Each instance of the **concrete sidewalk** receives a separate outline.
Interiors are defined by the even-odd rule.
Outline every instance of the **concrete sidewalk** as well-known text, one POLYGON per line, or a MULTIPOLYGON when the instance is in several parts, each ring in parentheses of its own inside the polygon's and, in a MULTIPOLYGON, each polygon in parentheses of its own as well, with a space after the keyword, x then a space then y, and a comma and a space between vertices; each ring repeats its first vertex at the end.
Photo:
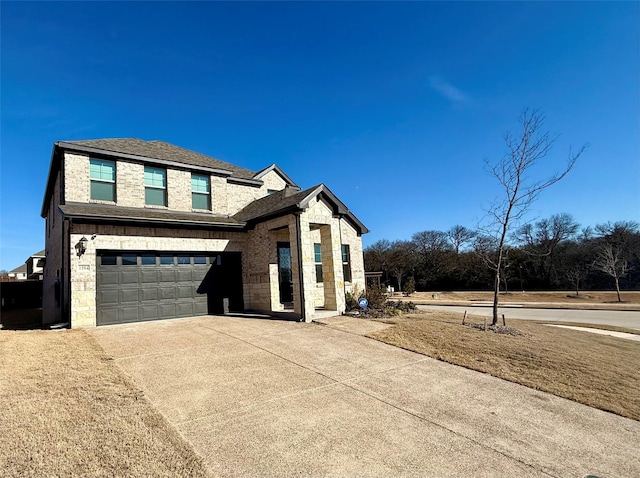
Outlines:
POLYGON ((442 476, 510 477, 515 476, 640 476, 640 423, 362 337, 367 321, 336 317, 323 325, 250 318, 210 316, 91 329, 90 333, 142 389, 151 401, 198 451, 216 475, 227 476, 442 476))

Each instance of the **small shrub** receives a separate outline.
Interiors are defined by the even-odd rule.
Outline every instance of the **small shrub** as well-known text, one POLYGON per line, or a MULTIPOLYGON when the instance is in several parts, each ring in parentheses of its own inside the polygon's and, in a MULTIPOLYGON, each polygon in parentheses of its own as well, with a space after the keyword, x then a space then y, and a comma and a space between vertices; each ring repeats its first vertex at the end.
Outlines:
POLYGON ((415 292, 415 281, 412 275, 407 280, 405 284, 404 290, 404 294, 405 296, 409 296, 415 292))
POLYGON ((368 301, 368 309, 380 310, 384 309, 387 301, 387 293, 385 289, 381 287, 371 287, 367 289, 365 296, 368 301))
POLYGON ((354 289, 352 292, 345 292, 346 310, 347 313, 351 312, 351 315, 361 315, 368 318, 380 318, 397 316, 407 312, 412 312, 416 310, 416 305, 412 302, 395 301, 387 302, 388 296, 386 289, 372 287, 363 292, 354 289), (359 298, 366 298, 368 301, 368 306, 366 310, 361 310, 358 304, 359 298))
POLYGON ((398 315, 402 313, 406 313, 413 312, 417 309, 415 304, 412 302, 408 302, 399 301, 395 302, 388 303, 385 309, 385 312, 390 315, 398 315))
POLYGON ((356 309, 359 307, 357 302, 359 297, 356 293, 358 291, 354 291, 354 293, 350 292, 346 292, 345 295, 345 301, 346 311, 351 311, 356 309))

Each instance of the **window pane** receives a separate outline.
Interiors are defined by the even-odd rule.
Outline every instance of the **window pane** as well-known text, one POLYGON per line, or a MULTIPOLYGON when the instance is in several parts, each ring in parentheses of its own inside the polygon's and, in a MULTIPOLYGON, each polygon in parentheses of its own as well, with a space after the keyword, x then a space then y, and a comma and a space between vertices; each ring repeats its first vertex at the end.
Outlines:
POLYGON ((344 281, 347 282, 351 282, 351 271, 350 264, 346 263, 347 264, 343 264, 343 269, 344 281))
POLYGON ((95 181, 91 181, 91 199, 96 200, 115 201, 115 183, 95 181))
POLYGON ((137 254, 122 254, 122 265, 137 265, 137 254))
POLYGON ((160 254, 160 264, 163 265, 172 265, 174 264, 173 259, 173 255, 171 254, 160 254))
POLYGON ((197 209, 210 210, 209 203, 209 195, 207 194, 195 193, 195 191, 192 195, 192 208, 197 209))
POLYGON ((156 265, 156 255, 154 254, 142 254, 141 257, 141 264, 144 265, 156 265))
POLYGON ((190 264, 190 256, 187 254, 180 254, 178 255, 177 256, 177 263, 180 264, 190 264))
POLYGON ((322 259, 321 258, 321 244, 316 243, 315 245, 314 243, 314 261, 317 263, 321 263, 322 259))
POLYGON ((94 159, 90 159, 90 179, 98 179, 111 181, 115 181, 115 163, 111 161, 100 160, 94 159))
POLYGON ((116 256, 114 255, 102 255, 101 258, 101 265, 116 265, 116 256))
POLYGON ((323 277, 322 264, 316 264, 315 268, 316 272, 316 282, 319 283, 323 282, 323 277))
POLYGON ((209 193, 209 176, 197 175, 192 174, 192 191, 196 192, 209 193))
POLYGON ((145 188, 145 204, 150 205, 155 205, 166 206, 165 195, 165 190, 163 189, 149 188, 145 188))
POLYGON ((144 172, 144 184, 147 186, 153 186, 162 188, 166 187, 166 170, 159 168, 145 167, 144 172))
POLYGON ((342 254, 343 270, 344 282, 351 282, 351 278, 350 255, 350 245, 342 245, 342 254))
POLYGON ((194 256, 194 264, 206 264, 206 257, 204 256, 194 256))
POLYGON ((345 262, 349 262, 349 245, 342 245, 342 261, 345 262))

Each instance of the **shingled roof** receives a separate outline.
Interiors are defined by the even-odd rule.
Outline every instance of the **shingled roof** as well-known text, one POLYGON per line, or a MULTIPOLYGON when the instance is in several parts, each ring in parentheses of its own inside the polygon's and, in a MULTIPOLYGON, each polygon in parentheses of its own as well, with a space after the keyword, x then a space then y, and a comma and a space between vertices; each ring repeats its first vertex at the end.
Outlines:
POLYGON ((348 219, 357 230, 359 234, 364 234, 370 231, 357 218, 330 190, 325 184, 320 184, 300 192, 295 189, 287 188, 267 196, 254 201, 233 216, 236 220, 250 224, 259 222, 273 217, 277 217, 298 210, 306 209, 313 198, 320 197, 325 199, 334 208, 334 214, 342 216, 348 219))
POLYGON ((146 141, 135 138, 112 138, 108 139, 62 141, 55 144, 66 149, 77 149, 117 156, 126 155, 136 157, 133 159, 153 159, 218 170, 223 174, 227 174, 236 178, 252 180, 257 173, 205 155, 158 140, 146 141))
POLYGON ((303 200, 319 186, 314 187, 300 192, 290 188, 283 189, 265 197, 253 201, 240 211, 234 215, 234 219, 245 222, 255 221, 259 219, 280 215, 291 210, 299 210, 301 201, 303 200))
POLYGON ((167 225, 188 225, 217 226, 227 228, 243 228, 246 224, 232 217, 220 216, 204 213, 173 211, 162 209, 127 207, 101 204, 69 202, 58 207, 65 217, 76 219, 87 219, 93 221, 108 221, 154 223, 161 223, 167 225))

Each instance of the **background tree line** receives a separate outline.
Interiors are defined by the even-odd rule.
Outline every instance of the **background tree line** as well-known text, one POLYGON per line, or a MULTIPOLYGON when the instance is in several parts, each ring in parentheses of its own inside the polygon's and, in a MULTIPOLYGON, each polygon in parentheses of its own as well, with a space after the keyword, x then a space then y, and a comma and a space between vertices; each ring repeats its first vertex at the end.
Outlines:
MULTIPOLYGON (((609 222, 591 227, 581 227, 570 214, 562 213, 521 226, 510 234, 504 248, 500 268, 501 290, 602 290, 621 289, 632 290, 640 288, 640 236, 638 223, 630 221, 609 222)), ((495 238, 457 224, 448 231, 429 230, 417 232, 407 241, 380 240, 366 248, 364 254, 366 271, 382 271, 384 283, 402 291, 407 281, 415 282, 416 290, 493 290, 495 273, 491 268, 499 248, 495 238)))

